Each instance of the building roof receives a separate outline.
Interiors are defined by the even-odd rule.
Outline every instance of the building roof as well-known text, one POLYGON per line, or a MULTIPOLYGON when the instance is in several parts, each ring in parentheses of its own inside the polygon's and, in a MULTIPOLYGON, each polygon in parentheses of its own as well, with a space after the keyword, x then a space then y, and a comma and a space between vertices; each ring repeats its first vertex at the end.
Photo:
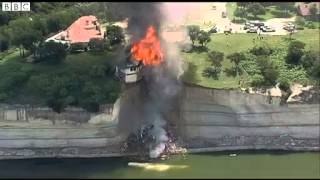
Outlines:
POLYGON ((63 34, 67 40, 69 40, 71 44, 74 43, 88 42, 93 38, 97 38, 102 39, 104 36, 104 32, 99 28, 101 28, 99 23, 98 22, 96 17, 91 15, 92 16, 83 16, 78 19, 65 30, 63 34))
POLYGON ((314 3, 307 3, 309 4, 303 3, 299 4, 299 11, 302 16, 307 16, 311 15, 309 9, 310 8, 312 4, 316 4, 316 5, 318 8, 318 12, 319 14, 320 4, 320 3, 316 2, 314 3))

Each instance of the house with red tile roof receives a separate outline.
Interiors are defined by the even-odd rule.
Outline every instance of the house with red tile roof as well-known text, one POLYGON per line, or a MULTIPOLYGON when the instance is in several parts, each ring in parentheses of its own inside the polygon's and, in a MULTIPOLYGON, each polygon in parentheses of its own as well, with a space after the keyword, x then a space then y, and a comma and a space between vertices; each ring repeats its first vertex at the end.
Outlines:
POLYGON ((315 4, 318 10, 317 13, 318 16, 320 13, 320 2, 313 2, 311 3, 300 3, 298 7, 298 14, 304 17, 308 17, 311 16, 310 10, 310 6, 311 7, 315 4))
POLYGON ((104 32, 101 28, 101 26, 95 16, 89 15, 91 16, 83 16, 78 19, 74 22, 65 30, 47 39, 46 42, 53 40, 53 41, 58 42, 65 44, 71 45, 71 46, 75 44, 81 44, 84 46, 88 46, 89 41, 93 39, 100 39, 100 40, 104 39, 104 32))

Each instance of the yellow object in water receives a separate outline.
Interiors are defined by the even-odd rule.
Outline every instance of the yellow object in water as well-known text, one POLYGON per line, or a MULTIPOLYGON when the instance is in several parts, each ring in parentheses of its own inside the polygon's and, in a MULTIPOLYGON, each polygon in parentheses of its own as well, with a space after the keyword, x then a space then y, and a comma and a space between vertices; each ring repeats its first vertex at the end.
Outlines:
POLYGON ((166 171, 170 169, 183 169, 189 167, 185 165, 169 165, 165 164, 149 163, 141 163, 133 162, 129 162, 128 165, 130 166, 142 168, 146 170, 161 171, 166 171))

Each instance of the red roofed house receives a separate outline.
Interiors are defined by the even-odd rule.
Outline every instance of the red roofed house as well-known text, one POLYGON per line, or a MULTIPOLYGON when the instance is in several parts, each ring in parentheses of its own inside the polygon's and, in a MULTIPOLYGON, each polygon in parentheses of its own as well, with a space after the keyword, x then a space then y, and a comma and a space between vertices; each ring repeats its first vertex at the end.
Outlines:
POLYGON ((91 39, 100 39, 100 40, 104 39, 104 31, 100 29, 102 28, 98 22, 96 17, 91 15, 89 16, 83 16, 78 19, 65 30, 51 37, 46 40, 47 41, 53 40, 53 41, 62 43, 70 45, 72 48, 72 45, 81 45, 85 48, 87 48, 88 44, 91 39))
POLYGON ((312 3, 300 3, 298 7, 298 14, 304 17, 309 17, 313 14, 310 13, 310 7, 311 7, 315 4, 317 8, 317 16, 319 16, 320 12, 320 3, 318 2, 314 2, 312 3))

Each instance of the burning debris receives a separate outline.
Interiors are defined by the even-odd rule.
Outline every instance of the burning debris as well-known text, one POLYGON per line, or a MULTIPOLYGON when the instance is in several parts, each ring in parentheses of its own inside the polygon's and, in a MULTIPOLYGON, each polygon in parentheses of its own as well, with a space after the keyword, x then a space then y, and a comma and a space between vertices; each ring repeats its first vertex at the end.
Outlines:
POLYGON ((147 155, 152 159, 160 157, 163 159, 168 158, 168 155, 175 154, 180 154, 184 155, 187 152, 185 148, 180 147, 178 144, 178 140, 170 130, 170 129, 167 125, 164 129, 160 128, 156 129, 157 126, 150 124, 152 125, 143 126, 142 128, 138 129, 136 133, 132 133, 127 140, 123 145, 122 152, 138 152, 142 157, 147 155), (156 134, 162 134, 158 137, 158 141, 156 134), (158 130, 161 133, 157 133, 158 130), (148 154, 144 153, 149 152, 148 154))

